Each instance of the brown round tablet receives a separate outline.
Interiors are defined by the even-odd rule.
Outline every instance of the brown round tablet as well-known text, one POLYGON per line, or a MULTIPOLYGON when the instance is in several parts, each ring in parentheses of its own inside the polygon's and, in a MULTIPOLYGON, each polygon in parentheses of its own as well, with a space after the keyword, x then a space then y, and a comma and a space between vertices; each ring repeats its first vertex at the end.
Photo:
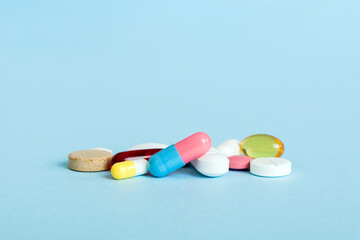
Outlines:
POLYGON ((113 154, 107 151, 90 149, 92 150, 82 150, 73 152, 68 155, 68 167, 73 170, 91 172, 109 170, 110 168, 110 163, 113 156, 113 154))

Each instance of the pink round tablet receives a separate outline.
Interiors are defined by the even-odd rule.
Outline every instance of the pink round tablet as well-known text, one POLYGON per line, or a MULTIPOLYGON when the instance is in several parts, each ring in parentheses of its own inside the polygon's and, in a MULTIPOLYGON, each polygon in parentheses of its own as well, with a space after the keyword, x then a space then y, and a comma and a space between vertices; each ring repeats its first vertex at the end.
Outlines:
POLYGON ((235 155, 233 156, 228 157, 230 162, 229 168, 232 169, 246 169, 250 168, 250 161, 254 159, 248 156, 242 155, 235 155))

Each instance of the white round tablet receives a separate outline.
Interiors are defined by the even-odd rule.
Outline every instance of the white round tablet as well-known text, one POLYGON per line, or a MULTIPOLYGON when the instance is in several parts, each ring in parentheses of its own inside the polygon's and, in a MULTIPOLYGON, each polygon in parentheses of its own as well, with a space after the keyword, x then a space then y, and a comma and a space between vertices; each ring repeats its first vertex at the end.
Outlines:
POLYGON ((250 172, 255 175, 265 177, 278 177, 285 176, 291 174, 291 162, 288 160, 283 158, 271 157, 268 157, 264 158, 258 158, 251 160, 250 165, 250 172))
POLYGON ((101 148, 99 147, 97 148, 93 148, 93 150, 97 150, 104 151, 108 152, 113 153, 113 151, 109 149, 105 148, 101 148))
POLYGON ((229 160, 224 154, 220 152, 215 148, 212 147, 207 153, 197 159, 196 159, 192 161, 191 162, 194 168, 202 174, 209 177, 218 177, 224 175, 229 172, 229 160))
POLYGON ((168 145, 159 143, 144 143, 140 144, 133 146, 127 149, 130 150, 128 151, 133 150, 150 149, 161 148, 163 149, 168 147, 168 145))
POLYGON ((240 155, 240 141, 239 141, 235 139, 229 139, 217 146, 216 149, 224 154, 229 157, 229 156, 240 155))

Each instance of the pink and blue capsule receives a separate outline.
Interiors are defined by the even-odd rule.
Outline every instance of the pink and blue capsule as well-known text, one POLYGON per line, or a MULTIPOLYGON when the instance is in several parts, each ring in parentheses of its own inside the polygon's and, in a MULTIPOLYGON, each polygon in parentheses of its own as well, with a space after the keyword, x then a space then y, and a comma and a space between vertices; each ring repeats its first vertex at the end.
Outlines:
POLYGON ((181 141, 166 148, 150 157, 149 162, 149 172, 154 176, 159 177, 163 177, 176 170, 182 167, 186 164, 195 159, 200 157, 209 151, 211 147, 211 139, 206 133, 202 132, 198 132, 181 141))

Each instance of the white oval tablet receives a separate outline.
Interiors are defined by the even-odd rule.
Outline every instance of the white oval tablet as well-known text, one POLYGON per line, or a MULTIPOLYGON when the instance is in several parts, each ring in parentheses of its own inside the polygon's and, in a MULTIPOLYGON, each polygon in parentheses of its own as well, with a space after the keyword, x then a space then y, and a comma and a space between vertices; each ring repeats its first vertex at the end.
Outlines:
POLYGON ((285 176, 291 174, 291 163, 289 160, 282 158, 270 157, 266 157, 268 158, 258 158, 251 160, 250 165, 250 172, 255 175, 265 177, 278 177, 285 176))
POLYGON ((150 149, 161 148, 163 149, 168 147, 168 145, 159 143, 143 143, 141 144, 135 145, 127 149, 130 151, 131 150, 150 149))
POLYGON ((228 173, 229 169, 229 160, 224 154, 220 152, 215 148, 212 147, 207 153, 197 159, 196 159, 192 161, 191 162, 195 169, 201 173, 202 174, 209 177, 218 177, 228 173))
POLYGON ((241 155, 240 154, 240 141, 239 141, 235 139, 229 139, 217 146, 216 149, 221 152, 227 156, 241 155))
POLYGON ((113 153, 113 151, 109 149, 105 148, 93 148, 93 150, 97 150, 104 151, 108 152, 113 153))

